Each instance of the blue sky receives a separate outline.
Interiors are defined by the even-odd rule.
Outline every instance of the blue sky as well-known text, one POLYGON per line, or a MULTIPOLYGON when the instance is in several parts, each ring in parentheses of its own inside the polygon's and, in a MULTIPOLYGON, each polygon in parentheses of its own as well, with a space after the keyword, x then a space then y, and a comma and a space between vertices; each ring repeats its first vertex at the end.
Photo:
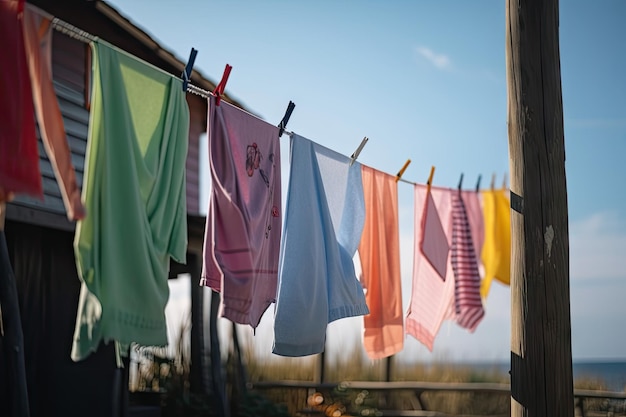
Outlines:
MULTIPOLYGON (((464 184, 473 188, 480 173, 487 187, 494 172, 499 185, 509 166, 506 110, 505 35, 505 1, 321 1, 311 2, 215 0, 178 2, 149 0, 113 1, 109 3, 185 61, 192 46, 199 50, 195 68, 217 83, 227 63, 233 66, 226 90, 253 112, 275 125, 281 119, 290 99, 297 105, 287 128, 349 156, 365 135, 370 139, 358 160, 378 169, 395 174, 408 157, 413 161, 403 177, 425 183, 432 164, 436 166, 434 185, 456 186, 461 173, 465 174, 464 184)), ((624 193, 626 142, 626 24, 626 3, 619 0, 596 2, 569 0, 560 2, 560 40, 570 232, 572 347, 574 358, 626 358, 623 319, 626 315, 626 273, 620 262, 626 248, 626 204, 624 193)), ((488 300, 486 317, 473 335, 451 324, 443 326, 431 354, 409 335, 401 359, 508 360, 510 353, 510 292, 507 286, 495 285, 488 300)), ((411 185, 400 184, 400 200, 403 277, 406 307, 411 282, 413 206, 411 185)), ((329 326, 329 351, 339 353, 359 341, 360 321, 351 319, 329 326)), ((271 356, 271 308, 253 340, 254 351, 271 356)), ((283 161, 288 161, 288 137, 283 137, 283 161)))

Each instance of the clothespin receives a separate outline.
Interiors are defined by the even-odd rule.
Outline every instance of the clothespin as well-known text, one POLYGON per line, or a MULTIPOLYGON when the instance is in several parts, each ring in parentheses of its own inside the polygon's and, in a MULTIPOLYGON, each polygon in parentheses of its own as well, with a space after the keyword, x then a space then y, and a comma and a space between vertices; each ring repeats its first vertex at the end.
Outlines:
POLYGON ((435 166, 431 166, 431 169, 427 183, 427 188, 429 193, 431 188, 432 183, 433 175, 434 177, 435 166))
POLYGON ((218 84, 213 92, 216 98, 216 106, 219 106, 220 101, 221 97, 224 93, 225 87, 229 77, 232 68, 233 67, 228 64, 226 64, 226 65, 223 76, 219 84, 218 84))
POLYGON ((480 187, 481 179, 482 178, 481 174, 479 174, 476 185, 476 192, 479 192, 480 191, 480 187))
POLYGON ((279 138, 282 136, 292 113, 295 107, 295 103, 291 102, 290 100, 287 109, 283 118, 279 124, 278 123, 279 133, 279 138))
POLYGON ((495 185, 496 173, 493 173, 492 176, 490 187, 491 190, 494 190, 495 185))
POLYGON ((465 174, 461 173, 460 178, 458 185, 458 191, 461 191, 462 187, 463 177, 464 179, 464 175, 465 174))
POLYGON ((409 158, 402 167, 397 174, 395 179, 396 183, 398 182, 407 168, 411 161, 409 158))
POLYGON ((192 47, 188 61, 181 76, 183 82, 182 89, 186 93, 188 84, 191 80, 191 74, 196 57, 198 51, 192 47))
POLYGON ((507 174, 505 171, 503 179, 502 188, 505 189, 507 188, 507 174))
POLYGON ((367 137, 364 137, 357 149, 354 151, 350 158, 351 158, 350 165, 351 166, 358 157, 360 153, 365 145, 367 143, 368 139, 367 137))

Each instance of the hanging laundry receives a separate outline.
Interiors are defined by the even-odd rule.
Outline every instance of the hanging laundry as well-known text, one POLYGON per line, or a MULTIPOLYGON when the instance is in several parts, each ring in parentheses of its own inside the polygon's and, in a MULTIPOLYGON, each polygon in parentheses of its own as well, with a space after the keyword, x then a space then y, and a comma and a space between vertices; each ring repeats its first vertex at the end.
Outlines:
POLYGON ((411 298, 406 318, 406 332, 414 337, 432 351, 434 344, 434 340, 444 319, 448 317, 453 309, 455 290, 455 283, 451 263, 448 256, 444 271, 438 271, 426 257, 420 246, 422 241, 428 240, 429 245, 446 248, 452 235, 452 211, 451 190, 432 187, 429 193, 427 186, 418 184, 414 186, 415 208, 424 207, 437 213, 441 223, 442 234, 428 234, 423 220, 425 213, 419 209, 415 210, 414 234, 415 242, 411 298), (425 205, 430 198, 433 204, 425 205), (442 275, 450 278, 442 281, 442 275))
POLYGON ((444 230, 429 187, 428 186, 427 193, 421 220, 422 232, 420 242, 421 251, 425 258, 438 273, 441 279, 445 281, 446 277, 449 249, 448 241, 444 230))
POLYGON ((51 20, 41 15, 36 8, 27 4, 24 13, 24 34, 27 59, 33 91, 34 106, 43 143, 56 176, 67 213, 67 217, 71 220, 84 219, 85 212, 71 159, 71 154, 66 137, 63 120, 52 82, 51 55, 52 33, 51 20))
POLYGON ((84 359, 103 342, 116 341, 123 345, 133 342, 146 346, 167 344, 167 333, 164 309, 169 297, 168 276, 170 257, 185 264, 187 244, 185 166, 188 144, 189 112, 180 80, 101 41, 91 43, 93 72, 91 112, 83 194, 88 216, 77 223, 74 247, 81 288, 71 357, 74 361, 84 359))
POLYGON ((365 208, 365 222, 358 251, 362 269, 361 282, 365 290, 365 299, 370 313, 364 316, 364 326, 363 343, 366 352, 371 359, 378 359, 390 356, 403 349, 404 335, 401 278, 397 181, 394 176, 363 165, 362 174, 365 208))
POLYGON ((281 231, 281 167, 278 128, 224 101, 217 107, 215 97, 210 97, 208 108, 208 135, 212 188, 207 217, 204 247, 204 260, 201 285, 206 285, 221 293, 220 315, 234 322, 257 327, 263 314, 276 298, 281 231))
POLYGON ((293 133, 290 143, 290 174, 280 258, 278 295, 275 312, 273 353, 285 356, 304 356, 319 353, 324 350, 326 328, 328 323, 342 318, 368 314, 362 285, 356 278, 353 259, 361 238, 365 214, 361 166, 357 161, 350 166, 350 159, 293 133))
POLYGON ((482 264, 481 256, 484 240, 484 225, 483 214, 480 197, 480 192, 467 190, 462 192, 463 200, 470 228, 474 252, 478 266, 481 278, 483 275, 484 268, 482 264))
POLYGON ((464 202, 464 192, 451 190, 453 227, 452 231, 451 262, 454 274, 455 288, 455 320, 460 326, 473 332, 484 316, 484 311, 480 291, 480 277, 474 244, 472 237, 469 219, 464 202))
POLYGON ((23 30, 24 0, 2 0, 0 4, 0 60, 2 67, 0 74, 0 202, 8 201, 11 194, 26 194, 34 197, 43 198, 34 116, 33 99, 31 84, 25 50, 25 43, 23 30))
POLYGON ((494 278, 504 284, 509 285, 510 281, 510 263, 511 241, 510 208, 510 202, 507 194, 509 190, 503 189, 487 190, 482 192, 483 206, 483 212, 485 228, 485 239, 482 251, 482 259, 485 269, 485 273, 481 285, 481 294, 483 298, 487 297, 490 289, 491 283, 494 278))

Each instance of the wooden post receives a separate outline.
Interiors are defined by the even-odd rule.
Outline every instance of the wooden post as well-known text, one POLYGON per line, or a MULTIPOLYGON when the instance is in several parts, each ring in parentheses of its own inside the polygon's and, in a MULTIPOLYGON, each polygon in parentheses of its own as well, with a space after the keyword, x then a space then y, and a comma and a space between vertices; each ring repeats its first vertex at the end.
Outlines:
POLYGON ((210 333, 211 359, 212 388, 215 395, 217 414, 223 417, 230 417, 229 405, 226 392, 226 382, 222 367, 220 344, 218 330, 218 315, 221 298, 219 293, 215 291, 211 291, 210 319, 209 330, 210 333))
POLYGON ((11 417, 28 417, 30 414, 27 387, 25 364, 23 332, 19 307, 17 288, 14 274, 9 259, 8 249, 4 232, 4 224, 6 207, 5 202, 0 202, 0 321, 0 327, 4 350, 7 373, 6 377, 9 382, 9 393, 11 400, 11 417))
POLYGON ((189 268, 191 293, 191 321, 190 344, 191 363, 190 372, 190 390, 195 393, 200 394, 208 394, 208 388, 205 384, 204 372, 207 368, 204 358, 204 286, 199 286, 202 265, 201 258, 198 254, 187 254, 187 264, 189 268))
POLYGON ((511 416, 574 416, 570 317, 568 219, 558 25, 559 21, 558 0, 508 0, 506 10, 506 51, 509 145, 511 184, 511 311, 512 317, 511 340, 511 416))
POLYGON ((321 353, 317 355, 314 372, 314 381, 319 384, 322 384, 326 382, 325 379, 326 379, 325 372, 326 358, 325 349, 321 353))

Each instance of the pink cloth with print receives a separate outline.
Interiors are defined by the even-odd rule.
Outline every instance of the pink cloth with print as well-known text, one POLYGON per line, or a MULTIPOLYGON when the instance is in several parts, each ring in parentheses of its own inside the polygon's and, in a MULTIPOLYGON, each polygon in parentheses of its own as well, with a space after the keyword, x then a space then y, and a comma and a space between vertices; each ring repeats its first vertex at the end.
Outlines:
MULTIPOLYGON (((405 322, 406 332, 414 337, 432 351, 434 345, 434 341, 443 321, 453 307, 455 288, 455 283, 450 258, 446 255, 446 262, 444 267, 440 259, 436 263, 441 270, 437 270, 427 258, 420 246, 421 242, 433 247, 426 253, 443 253, 448 246, 452 236, 452 205, 450 189, 431 187, 431 203, 427 206, 428 196, 427 186, 418 184, 414 186, 415 206, 415 236, 413 274, 412 281, 411 299, 405 322), (436 210, 437 216, 440 220, 441 228, 431 226, 426 228, 428 218, 424 221, 425 214, 430 216, 434 214, 432 210, 436 210), (427 207, 429 212, 425 213, 420 207, 427 207), (435 230, 435 233, 427 233, 428 230, 435 230), (443 281, 442 276, 450 278, 443 281)), ((431 221, 436 217, 432 216, 431 221)))
POLYGON ((208 134, 212 187, 207 216, 204 249, 204 259, 201 283, 221 293, 221 315, 234 322, 257 327, 264 312, 276 298, 281 229, 281 193, 280 148, 278 128, 222 100, 217 107, 215 103, 215 97, 210 97, 208 108, 208 134))

